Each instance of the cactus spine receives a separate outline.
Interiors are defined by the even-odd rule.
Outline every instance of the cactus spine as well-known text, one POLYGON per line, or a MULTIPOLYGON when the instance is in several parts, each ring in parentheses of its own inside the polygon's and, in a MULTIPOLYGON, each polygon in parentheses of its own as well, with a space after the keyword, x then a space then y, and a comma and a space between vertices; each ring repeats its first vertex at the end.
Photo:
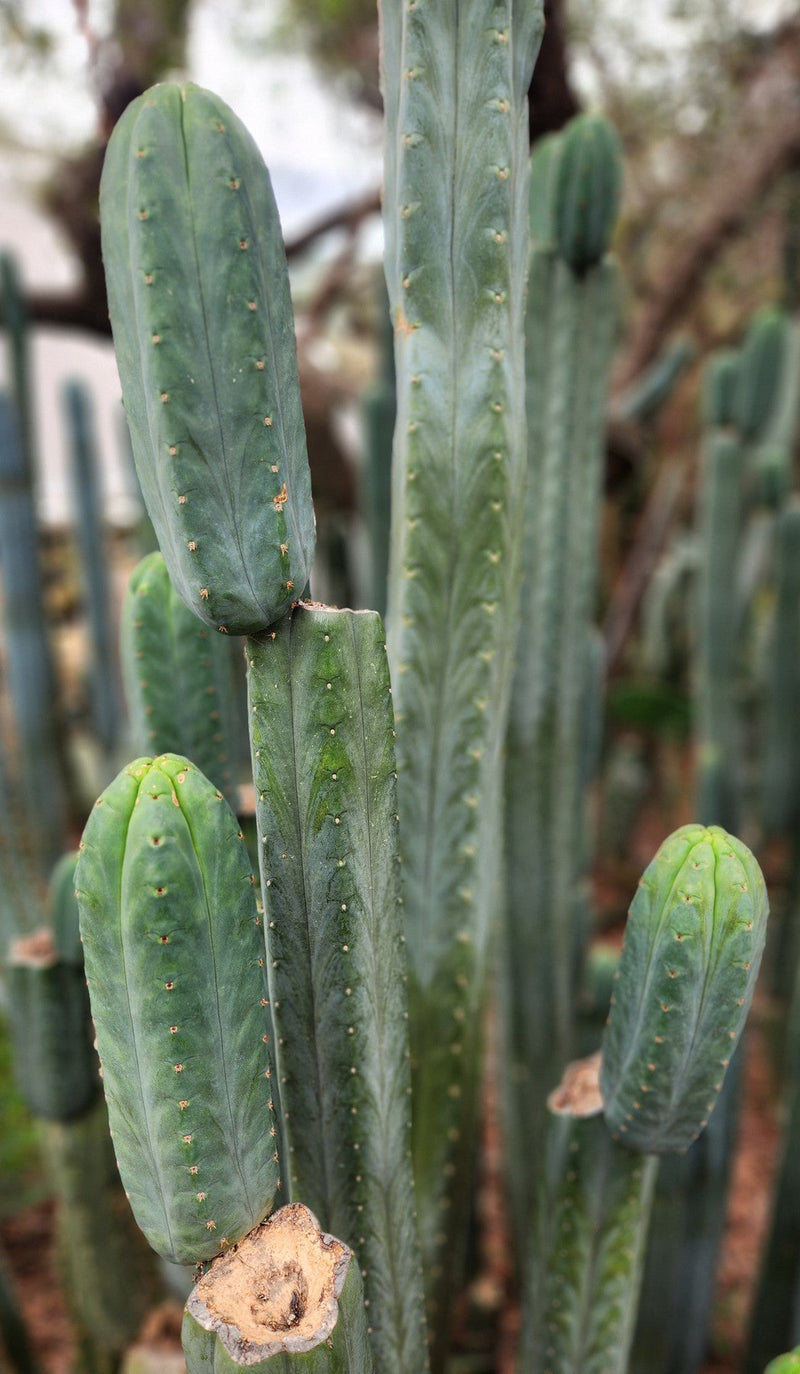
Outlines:
POLYGON ((409 941, 415 1162, 423 1246, 439 1344, 449 1323, 449 1291, 458 1277, 475 1122, 481 1014, 486 985, 488 944, 498 895, 502 755, 519 584, 524 453, 524 380, 522 348, 527 170, 525 96, 543 25, 539 5, 454 1, 410 5, 392 0, 381 7, 386 123, 386 277, 395 330, 398 412, 395 434, 388 629, 395 699, 405 908, 409 941))
POLYGON ((106 157, 101 188, 101 217, 110 313, 126 409, 142 491, 174 584, 187 605, 211 627, 241 634, 266 628, 305 590, 313 548, 313 517, 288 282, 279 224, 268 174, 250 135, 225 103, 195 86, 158 85, 130 105, 117 126, 106 157))
POLYGON ((153 1247, 166 1258, 186 1264, 211 1258, 246 1234, 269 1211, 279 1180, 262 934, 249 860, 238 822, 217 789, 184 758, 170 755, 134 761, 111 783, 96 804, 84 831, 76 878, 91 1003, 116 1155, 135 1217, 153 1247))

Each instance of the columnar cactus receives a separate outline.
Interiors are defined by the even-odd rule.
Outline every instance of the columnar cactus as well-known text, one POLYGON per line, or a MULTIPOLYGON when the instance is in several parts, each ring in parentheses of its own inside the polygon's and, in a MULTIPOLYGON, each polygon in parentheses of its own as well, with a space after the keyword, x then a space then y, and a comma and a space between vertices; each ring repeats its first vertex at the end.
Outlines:
POLYGON ((189 756, 196 766, 232 797, 233 775, 233 678, 229 643, 196 618, 177 595, 162 554, 157 551, 144 557, 130 575, 121 610, 120 633, 123 677, 128 705, 133 748, 154 753, 175 752, 189 756))
POLYGON ((168 1259, 185 1264, 207 1260, 240 1239, 268 1213, 279 1184, 277 1117, 273 1107, 274 1077, 264 967, 263 935, 249 859, 238 822, 216 787, 184 758, 167 755, 137 760, 122 771, 97 801, 85 828, 76 876, 88 984, 112 1132, 120 1173, 137 1220, 154 1249, 168 1259))
POLYGON ((586 701, 602 699, 602 677, 592 670, 591 633, 597 562, 608 371, 618 324, 618 273, 607 251, 616 216, 620 181, 618 137, 605 121, 583 116, 533 158, 531 184, 532 244, 527 315, 528 486, 525 513, 524 576, 506 763, 507 975, 503 998, 510 1090, 507 1115, 514 1214, 521 1251, 531 1206, 530 1143, 536 1137, 544 1100, 532 1085, 551 1090, 573 1053, 573 1013, 582 942, 580 883, 587 865, 586 804, 586 701))
POLYGON ((412 1174, 409 1160, 410 1114, 404 941, 400 905, 394 736, 385 636, 378 614, 300 604, 265 634, 247 641, 248 679, 259 845, 262 867, 271 1008, 276 1030, 276 1061, 291 1196, 308 1204, 323 1226, 352 1246, 362 1271, 377 1362, 382 1372, 424 1369, 426 1360, 412 1174))
POLYGON ((398 737, 398 765, 405 908, 408 934, 414 1104, 414 1153, 423 1247, 440 1348, 448 1322, 449 1294, 458 1280, 474 1142, 481 1022, 499 877, 501 766, 520 575, 524 473, 523 312, 526 268, 527 90, 542 28, 541 6, 501 0, 445 0, 441 3, 390 0, 381 7, 386 138, 385 216, 386 274, 395 333, 399 409, 395 434, 388 630, 398 737))
POLYGON ((748 848, 719 828, 688 824, 666 839, 643 875, 629 913, 624 944, 602 1048, 601 1086, 606 1122, 614 1137, 636 1151, 655 1153, 684 1150, 699 1135, 713 1109, 750 1005, 764 945, 768 907, 763 875, 748 848))
POLYGON ((314 531, 288 279, 276 208, 267 171, 249 133, 225 103, 201 88, 166 84, 152 88, 127 108, 108 147, 101 187, 103 250, 111 319, 125 405, 142 491, 174 584, 187 605, 214 629, 243 634, 268 627, 304 591, 309 576, 314 531))
POLYGON ((603 1105, 598 1082, 598 1056, 569 1065, 558 1088, 550 1093, 542 1157, 535 1169, 538 1191, 533 1251, 527 1284, 527 1299, 518 1368, 521 1374, 624 1374, 633 1331, 657 1162, 631 1153, 613 1141, 602 1118, 603 1105))

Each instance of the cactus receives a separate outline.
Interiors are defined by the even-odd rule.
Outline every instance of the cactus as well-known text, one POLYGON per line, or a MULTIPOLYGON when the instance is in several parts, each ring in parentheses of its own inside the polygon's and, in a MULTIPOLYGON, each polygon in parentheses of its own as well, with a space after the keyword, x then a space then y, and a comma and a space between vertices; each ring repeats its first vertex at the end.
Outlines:
POLYGON ((47 873, 62 850, 66 821, 66 801, 61 764, 64 758, 63 733, 58 715, 52 650, 48 639, 38 556, 38 538, 32 477, 22 445, 19 427, 8 398, 0 392, 0 572, 2 576, 4 629, 8 685, 13 706, 18 748, 18 769, 21 792, 30 819, 36 817, 37 824, 26 826, 29 844, 36 852, 37 867, 47 873))
POLYGON ((414 4, 389 0, 381 9, 386 134, 385 265, 394 329, 399 411, 395 433, 388 631, 398 738, 399 801, 408 946, 414 1116, 414 1159, 430 1311, 435 1314, 434 1367, 440 1366, 462 1259, 472 1157, 475 1149, 482 1009, 486 995, 490 936, 498 896, 502 746, 506 720, 521 559, 524 438, 522 327, 526 257, 527 130, 525 96, 543 25, 538 3, 414 4))
POLYGON ((597 1055, 569 1066, 559 1087, 549 1097, 543 1152, 537 1172, 538 1192, 533 1255, 529 1272, 526 1315, 518 1367, 521 1374, 624 1374, 633 1331, 657 1161, 637 1156, 613 1141, 603 1121, 597 1055))
POLYGON ((740 351, 733 416, 733 422, 746 444, 764 439, 783 385, 782 373, 786 363, 788 322, 784 312, 773 308, 766 308, 758 313, 751 322, 740 351))
POLYGON ((609 248, 619 211, 622 177, 621 145, 615 129, 606 118, 581 114, 571 120, 561 138, 558 154, 558 166, 553 192, 554 237, 557 252, 579 277, 602 260, 609 248))
POLYGON ((703 550, 697 596, 695 690, 696 731, 698 752, 697 813, 703 823, 718 824, 734 832, 738 828, 741 808, 741 779, 736 767, 740 752, 741 717, 739 712, 741 605, 731 588, 735 587, 743 519, 743 487, 745 452, 737 437, 715 429, 708 434, 704 451, 700 521, 700 543, 703 550))
POLYGON ((165 84, 151 89, 127 108, 110 141, 101 184, 102 239, 111 321, 125 404, 142 491, 175 587, 187 605, 213 628, 243 634, 268 627, 306 588, 313 549, 313 519, 287 275, 277 213, 266 168, 248 132, 224 102, 197 87, 165 84))
POLYGON ((232 765, 236 750, 232 731, 235 714, 233 697, 234 681, 228 641, 213 634, 179 599, 160 551, 144 557, 130 575, 122 605, 120 629, 122 667, 134 748, 158 753, 176 752, 187 756, 231 798, 234 779, 232 765))
POLYGON ((424 1335, 409 1146, 409 1100, 404 943, 399 902, 394 736, 384 631, 377 614, 299 605, 269 632, 247 642, 249 700, 266 925, 271 1006, 276 1028, 276 1061, 292 1197, 307 1203, 324 1226, 356 1250, 368 1300, 377 1362, 382 1372, 424 1369, 424 1335))
POLYGON ((800 1374, 800 1345, 792 1351, 777 1357, 764 1369, 763 1374, 800 1374))
MULTIPOLYGON (((542 1117, 543 1100, 531 1085, 551 1090, 574 1052, 573 1009, 584 934, 580 891, 589 853, 584 813, 586 785, 585 702, 602 700, 601 676, 589 671, 589 650, 595 586, 608 372, 618 321, 617 267, 605 252, 613 224, 611 189, 620 182, 615 134, 598 131, 598 121, 579 119, 567 130, 568 153, 555 152, 549 192, 555 207, 563 204, 564 228, 561 239, 575 261, 534 245, 530 262, 527 329, 528 478, 523 586, 515 672, 506 750, 507 976, 503 1001, 512 1090, 507 1107, 513 1214, 521 1254, 532 1204, 529 1153, 542 1117), (613 164, 597 173, 598 205, 587 203, 585 226, 573 214, 584 168, 598 147, 613 164), (597 256, 591 265, 586 257, 590 243, 597 256)), ((532 177, 532 195, 541 181, 532 177)))
POLYGON ((30 348, 29 319, 17 266, 14 256, 4 251, 0 256, 0 318, 9 343, 9 379, 21 450, 21 462, 28 480, 32 481, 35 468, 35 443, 30 348))
POLYGON ((43 928, 32 935, 17 938, 10 947, 5 972, 8 996, 9 1028, 14 1048, 17 1079, 31 1113, 49 1120, 69 1120, 85 1113, 99 1093, 97 1060, 92 1047, 91 1022, 82 965, 61 959, 50 930, 43 928))
POLYGON ((663 352, 635 383, 616 399, 614 406, 615 414, 621 419, 642 424, 651 424, 674 389, 681 376, 694 356, 694 347, 688 339, 679 338, 665 348, 663 352))
POLYGON ((763 876, 749 849, 720 828, 691 825, 680 828, 663 843, 643 876, 629 913, 613 1002, 603 1040, 601 1082, 606 1122, 614 1137, 639 1152, 658 1153, 683 1150, 700 1134, 716 1101, 751 1002, 764 942, 768 907, 763 876))
POLYGON ((367 1321, 359 1273, 352 1251, 333 1236, 323 1233, 311 1211, 295 1202, 280 1209, 232 1253, 219 1258, 193 1289, 184 1313, 183 1344, 187 1360, 187 1374, 226 1374, 245 1365, 258 1374, 289 1374, 295 1370, 318 1374, 373 1374, 374 1367, 367 1331, 367 1321))
POLYGON ((168 754, 156 760, 141 758, 124 769, 99 798, 84 830, 76 878, 90 997, 116 1155, 134 1215, 153 1248, 166 1258, 185 1264, 209 1259, 244 1236, 269 1211, 279 1180, 262 934, 250 865, 239 824, 217 789, 185 759, 168 754))
POLYGON ((84 593, 91 640, 90 703, 93 730, 105 754, 110 754, 117 741, 120 714, 118 661, 112 631, 108 564, 104 552, 104 525, 92 404, 86 388, 75 379, 65 384, 62 397, 71 444, 75 523, 84 576, 84 593))
POLYGON ((370 566, 369 586, 372 592, 366 603, 385 617, 391 516, 391 473, 392 439, 396 417, 396 388, 393 349, 394 332, 384 289, 380 293, 379 372, 363 401, 363 424, 365 440, 364 468, 362 476, 361 502, 369 538, 370 566))

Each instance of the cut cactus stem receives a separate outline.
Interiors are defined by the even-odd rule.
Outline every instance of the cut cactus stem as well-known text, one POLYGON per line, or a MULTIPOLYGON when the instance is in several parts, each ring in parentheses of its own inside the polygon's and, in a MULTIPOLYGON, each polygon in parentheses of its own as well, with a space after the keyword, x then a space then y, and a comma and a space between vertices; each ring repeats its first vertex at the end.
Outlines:
POLYGON ((537 1177, 536 1214, 518 1367, 520 1374, 625 1374, 634 1325, 657 1163, 655 1158, 634 1155, 614 1142, 604 1124, 598 1076, 599 1054, 569 1065, 559 1086, 549 1096, 541 1164, 537 1177))
POLYGON ((759 865, 747 847, 719 827, 691 824, 680 828, 665 840, 643 875, 629 913, 622 952, 603 1041, 601 1083, 606 1121, 615 1139, 639 1152, 656 1153, 685 1150, 706 1126, 746 1020, 763 951, 768 910, 766 888, 759 865))
POLYGON ((367 1319, 358 1267, 351 1249, 323 1230, 309 1208, 294 1202, 283 1207, 241 1241, 230 1253, 219 1257, 197 1283, 187 1301, 182 1334, 188 1374, 219 1373, 244 1367, 256 1372, 312 1371, 316 1374, 371 1374, 374 1368, 367 1332, 367 1319))

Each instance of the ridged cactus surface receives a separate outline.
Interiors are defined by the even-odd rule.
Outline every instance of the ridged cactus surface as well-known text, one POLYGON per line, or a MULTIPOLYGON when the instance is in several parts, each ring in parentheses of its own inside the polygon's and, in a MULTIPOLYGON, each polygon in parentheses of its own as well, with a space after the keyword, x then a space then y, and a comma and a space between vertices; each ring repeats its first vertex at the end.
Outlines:
POLYGON ((622 184, 622 160, 619 136, 611 123, 605 118, 587 114, 572 119, 565 129, 559 143, 553 188, 553 204, 555 243, 558 252, 576 273, 581 274, 601 260, 608 251, 618 215, 622 184))
POLYGON ((272 1010, 277 1034, 276 1061, 292 1199, 308 1204, 322 1225, 355 1250, 363 1275, 376 1358, 381 1374, 426 1368, 414 1194, 410 1160, 410 1112, 404 940, 399 899, 396 781, 391 697, 384 631, 379 615, 301 603, 269 632, 247 642, 249 700, 272 1010))
POLYGON ((214 628, 242 634, 267 627, 303 592, 309 575, 314 536, 308 464, 298 382, 294 329, 281 233, 269 177, 254 142, 237 117, 219 98, 197 87, 165 84, 152 88, 128 107, 109 142, 101 188, 103 247, 111 319, 127 417, 143 495, 176 588, 188 606, 214 628))
POLYGON ((167 1258, 184 1264, 209 1259, 242 1237, 269 1212, 279 1179, 262 932, 250 863, 237 820, 215 786, 183 757, 167 755, 136 760, 121 772, 100 797, 85 827, 76 877, 86 969, 109 1116, 119 1168, 135 1216, 151 1245, 167 1258))
POLYGON ((161 552, 147 554, 132 571, 121 607, 120 631, 122 667, 134 748, 154 753, 175 752, 189 757, 198 768, 227 792, 233 782, 233 678, 229 644, 197 619, 178 596, 161 552))
POLYGON ((713 1109, 748 1012, 763 949, 768 908, 764 879, 756 860, 744 844, 717 827, 687 825, 665 840, 643 875, 630 910, 610 1013, 603 1041, 601 1081, 606 1121, 614 1136, 634 1150, 653 1153, 685 1149, 699 1135, 713 1109))
POLYGON ((542 29, 541 7, 504 0, 389 0, 381 7, 386 135, 386 275, 395 331, 399 411, 395 431, 388 629, 396 717, 404 890, 409 941, 414 1109, 414 1153, 430 1300, 441 1330, 447 1325, 448 1291, 457 1281, 474 1138, 480 1034, 489 942, 498 894, 503 747, 520 576, 524 474, 524 404, 523 313, 526 275, 528 135, 525 99, 542 29))

